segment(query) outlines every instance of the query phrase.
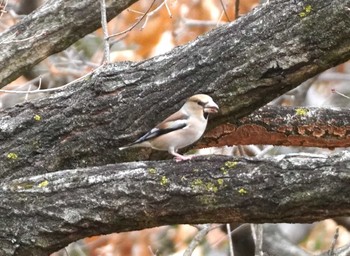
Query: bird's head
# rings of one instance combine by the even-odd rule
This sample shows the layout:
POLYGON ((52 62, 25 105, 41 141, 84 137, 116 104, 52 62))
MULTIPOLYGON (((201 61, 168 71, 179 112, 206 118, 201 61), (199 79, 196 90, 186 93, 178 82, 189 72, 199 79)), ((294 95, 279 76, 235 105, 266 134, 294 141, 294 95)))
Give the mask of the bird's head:
POLYGON ((205 94, 196 94, 187 99, 187 100, 184 107, 185 107, 188 112, 195 112, 200 113, 198 112, 204 113, 205 118, 209 113, 216 113, 220 110, 219 109, 218 105, 215 103, 211 97, 205 94))

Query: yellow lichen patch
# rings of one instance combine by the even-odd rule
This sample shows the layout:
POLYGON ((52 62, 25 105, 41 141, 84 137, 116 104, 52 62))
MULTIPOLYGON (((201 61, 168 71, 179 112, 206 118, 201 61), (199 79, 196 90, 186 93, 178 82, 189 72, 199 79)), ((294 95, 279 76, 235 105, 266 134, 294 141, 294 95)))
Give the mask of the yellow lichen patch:
POLYGON ((33 118, 35 119, 33 120, 40 121, 41 121, 41 116, 36 114, 36 116, 35 114, 33 118))
POLYGON ((224 175, 227 175, 228 174, 228 170, 224 167, 221 167, 220 170, 224 175))
POLYGON ((192 181, 191 185, 194 186, 202 186, 203 185, 203 181, 200 179, 194 179, 196 180, 192 181))
POLYGON ((156 174, 157 172, 158 171, 154 168, 148 168, 148 173, 151 174, 156 174))
POLYGON ((49 183, 47 180, 45 180, 41 182, 38 186, 39 188, 43 188, 47 186, 49 183))
POLYGON ((193 172, 199 172, 199 169, 195 168, 194 170, 193 168, 193 172))
POLYGON ((215 192, 215 194, 218 190, 217 186, 216 186, 211 182, 209 182, 205 184, 205 186, 206 190, 210 192, 215 192))
POLYGON ((218 179, 217 182, 221 187, 224 183, 224 180, 222 179, 218 179))
POLYGON ((18 155, 15 153, 11 152, 7 154, 7 158, 10 159, 14 160, 18 159, 18 155))
POLYGON ((299 13, 299 17, 302 18, 306 17, 307 15, 311 13, 312 9, 312 6, 310 5, 306 5, 302 12, 299 13))
POLYGON ((243 188, 242 188, 238 190, 238 192, 240 195, 244 195, 248 193, 248 191, 243 188))
POLYGON ((307 116, 307 115, 309 111, 308 109, 304 108, 297 108, 296 111, 296 115, 301 116, 307 116))
POLYGON ((160 183, 163 187, 164 186, 168 184, 169 184, 169 180, 166 176, 162 176, 160 183))
POLYGON ((237 166, 237 162, 235 161, 226 161, 225 163, 225 167, 230 168, 231 169, 236 167, 237 166))

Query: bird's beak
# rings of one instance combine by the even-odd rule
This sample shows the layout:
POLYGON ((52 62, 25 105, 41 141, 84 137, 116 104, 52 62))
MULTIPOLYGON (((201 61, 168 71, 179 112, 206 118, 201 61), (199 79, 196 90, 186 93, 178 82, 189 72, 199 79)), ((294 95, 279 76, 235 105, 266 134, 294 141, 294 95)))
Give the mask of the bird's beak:
POLYGON ((218 105, 214 102, 208 102, 204 107, 204 112, 209 113, 216 113, 220 110, 219 109, 218 105))

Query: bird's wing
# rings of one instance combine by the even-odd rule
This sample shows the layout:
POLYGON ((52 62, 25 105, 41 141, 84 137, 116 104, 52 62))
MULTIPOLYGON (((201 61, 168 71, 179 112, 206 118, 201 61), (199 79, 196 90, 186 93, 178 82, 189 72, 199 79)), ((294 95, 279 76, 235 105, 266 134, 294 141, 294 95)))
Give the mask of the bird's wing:
POLYGON ((189 116, 179 111, 166 118, 163 122, 162 122, 152 129, 147 133, 134 142, 133 144, 140 143, 154 138, 167 133, 177 130, 185 128, 188 124, 188 122, 189 116))

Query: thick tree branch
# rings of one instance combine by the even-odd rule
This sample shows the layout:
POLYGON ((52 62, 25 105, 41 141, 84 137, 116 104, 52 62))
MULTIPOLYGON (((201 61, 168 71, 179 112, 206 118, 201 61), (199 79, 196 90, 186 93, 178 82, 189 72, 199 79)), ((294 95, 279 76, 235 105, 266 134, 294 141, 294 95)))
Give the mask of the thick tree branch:
MULTIPOLYGON (((94 0, 49 0, 42 6, 26 17, 14 26, 0 35, 0 46, 1 50, 0 59, 0 88, 12 81, 41 61, 52 54, 62 51, 81 38, 97 29, 101 26, 101 18, 99 2, 94 0)), ((108 19, 110 20, 137 0, 110 0, 106 2, 106 8, 108 19)))
POLYGON ((142 229, 161 225, 182 223, 239 222, 261 223, 266 222, 310 222, 332 217, 350 215, 350 203, 348 197, 350 190, 350 173, 347 167, 350 163, 350 153, 344 153, 330 157, 297 154, 288 156, 260 159, 234 158, 221 156, 201 157, 189 162, 175 163, 174 161, 140 162, 125 163, 84 169, 69 170, 10 180, 2 181, 0 195, 0 216, 6 216, 6 221, 0 222, 1 237, 0 242, 0 252, 17 255, 45 255, 58 249, 77 239, 91 235, 142 229))
POLYGON ((19 177, 66 169, 112 163, 130 160, 149 159, 149 151, 127 151, 119 152, 117 148, 130 142, 180 107, 186 97, 202 92, 211 94, 221 107, 221 113, 210 120, 212 127, 243 116, 297 85, 302 81, 330 67, 349 59, 350 53, 350 29, 349 10, 350 0, 300 1, 278 0, 257 9, 235 22, 216 29, 187 45, 179 47, 164 55, 138 63, 125 62, 107 66, 99 70, 90 78, 79 82, 47 99, 9 109, 0 113, 0 178, 19 177), (306 6, 311 6, 311 12, 305 13, 306 6), (40 116, 40 121, 33 117, 40 116))
POLYGON ((236 120, 232 118, 229 123, 219 126, 207 133, 197 146, 200 147, 205 147, 231 145, 268 144, 276 145, 291 146, 321 147, 325 148, 344 147, 350 147, 350 123, 349 110, 336 108, 332 109, 305 107, 294 107, 266 106, 254 112, 249 116, 236 120))

